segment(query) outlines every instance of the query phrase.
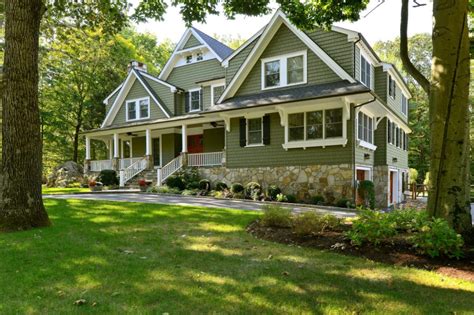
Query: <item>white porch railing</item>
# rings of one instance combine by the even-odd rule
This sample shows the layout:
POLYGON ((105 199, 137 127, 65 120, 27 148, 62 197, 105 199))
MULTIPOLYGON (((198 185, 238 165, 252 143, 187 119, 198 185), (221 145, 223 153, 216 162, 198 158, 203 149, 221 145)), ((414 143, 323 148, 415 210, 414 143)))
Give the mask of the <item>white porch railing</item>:
POLYGON ((135 159, 135 162, 130 165, 126 168, 120 170, 120 187, 124 187, 127 182, 135 176, 147 168, 147 166, 148 162, 146 158, 138 158, 140 159, 135 159))
POLYGON ((157 185, 160 186, 166 179, 177 171, 182 168, 183 164, 181 155, 179 155, 179 156, 175 158, 167 164, 161 168, 157 168, 157 185))
POLYGON ((188 166, 198 167, 207 166, 218 166, 223 164, 223 160, 224 154, 223 152, 211 152, 209 153, 198 153, 188 154, 188 166))
POLYGON ((90 171, 97 172, 108 169, 112 169, 112 160, 93 160, 91 161, 90 162, 90 171))
POLYGON ((136 158, 126 158, 120 159, 120 169, 125 169, 129 167, 133 164, 143 159, 143 157, 138 157, 136 158))

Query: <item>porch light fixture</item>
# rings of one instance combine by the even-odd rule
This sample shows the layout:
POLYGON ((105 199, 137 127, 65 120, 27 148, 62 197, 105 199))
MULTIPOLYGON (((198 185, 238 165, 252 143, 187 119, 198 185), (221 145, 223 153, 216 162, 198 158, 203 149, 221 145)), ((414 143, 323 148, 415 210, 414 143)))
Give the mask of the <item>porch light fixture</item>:
POLYGON ((364 160, 366 160, 370 159, 370 154, 366 153, 364 155, 364 160))
POLYGON ((392 157, 392 162, 395 163, 399 160, 395 157, 393 159, 392 157))

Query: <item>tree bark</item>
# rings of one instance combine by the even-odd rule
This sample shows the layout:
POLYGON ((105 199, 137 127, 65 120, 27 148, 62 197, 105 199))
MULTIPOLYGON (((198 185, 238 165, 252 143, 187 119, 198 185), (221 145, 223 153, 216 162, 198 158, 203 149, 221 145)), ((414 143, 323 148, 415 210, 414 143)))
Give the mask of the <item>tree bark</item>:
POLYGON ((469 43, 467 19, 468 11, 468 0, 445 1, 435 0, 433 7, 433 52, 430 97, 431 162, 430 167, 430 178, 431 186, 428 199, 428 212, 434 216, 445 218, 460 234, 472 229, 469 194, 469 184, 470 180, 469 169, 470 156, 469 147, 469 85, 470 81, 469 52, 469 43))
POLYGON ((29 229, 34 227, 47 226, 50 222, 42 201, 41 189, 42 171, 42 144, 40 132, 40 119, 38 103, 38 53, 40 20, 44 9, 41 0, 7 0, 5 7, 5 44, 4 67, 3 120, 2 130, 3 134, 2 171, 0 181, 0 231, 9 231, 29 229))
POLYGON ((79 152, 78 154, 79 148, 79 138, 82 127, 83 104, 83 100, 81 100, 78 109, 76 113, 76 123, 74 132, 73 149, 73 156, 72 160, 77 163, 78 163, 79 157, 78 158, 79 152))

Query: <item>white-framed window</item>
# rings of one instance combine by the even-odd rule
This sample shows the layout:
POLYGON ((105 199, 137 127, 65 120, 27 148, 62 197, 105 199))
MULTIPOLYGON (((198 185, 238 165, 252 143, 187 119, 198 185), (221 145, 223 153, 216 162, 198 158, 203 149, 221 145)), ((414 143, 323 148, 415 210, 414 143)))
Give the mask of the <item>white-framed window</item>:
POLYGON ((131 121, 135 120, 148 119, 150 116, 150 101, 149 96, 145 98, 138 99, 126 101, 126 121, 131 121))
POLYGON ((186 60, 186 64, 192 63, 193 62, 193 58, 192 54, 187 55, 185 58, 186 60))
POLYGON ((288 114, 288 142, 304 141, 308 141, 321 139, 338 138, 342 137, 343 131, 343 117, 342 108, 337 108, 331 109, 288 114))
POLYGON ((391 75, 389 75, 388 78, 388 90, 389 96, 393 99, 397 98, 396 97, 396 83, 394 79, 393 79, 391 75))
POLYGON ((360 57, 360 80, 363 84, 369 88, 371 88, 371 82, 372 78, 371 71, 371 65, 365 57, 361 54, 360 57))
POLYGON ((203 53, 199 52, 197 53, 196 54, 196 61, 202 61, 203 59, 203 53))
POLYGON ((269 58, 261 59, 262 65, 262 89, 268 89, 307 83, 307 50, 269 58))
POLYGON ((260 118, 255 118, 247 119, 246 121, 246 125, 247 129, 246 132, 247 146, 263 145, 263 120, 260 116, 260 118))
POLYGON ((401 100, 402 98, 402 112, 406 117, 408 114, 408 99, 404 96, 406 95, 402 95, 401 100))
POLYGON ((201 89, 197 89, 195 90, 190 90, 189 93, 189 112, 199 111, 201 108, 201 89))
POLYGON ((211 85, 211 99, 212 105, 215 105, 222 94, 225 88, 225 85, 223 84, 214 84, 216 85, 211 85))
POLYGON ((359 110, 357 121, 358 119, 358 139, 365 142, 370 144, 374 144, 374 125, 373 118, 367 115, 360 111, 359 110))

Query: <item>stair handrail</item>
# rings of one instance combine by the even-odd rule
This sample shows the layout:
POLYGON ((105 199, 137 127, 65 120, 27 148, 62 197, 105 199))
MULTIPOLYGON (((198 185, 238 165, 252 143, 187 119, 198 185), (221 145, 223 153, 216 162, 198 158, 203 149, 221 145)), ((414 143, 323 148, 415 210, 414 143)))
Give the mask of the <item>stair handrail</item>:
POLYGON ((120 171, 120 187, 124 187, 127 182, 141 172, 147 168, 147 161, 146 157, 136 161, 126 168, 120 171))
POLYGON ((157 169, 157 183, 159 187, 168 177, 172 175, 180 169, 182 168, 183 164, 183 160, 181 155, 179 155, 179 156, 175 158, 168 163, 164 166, 160 168, 157 169))

